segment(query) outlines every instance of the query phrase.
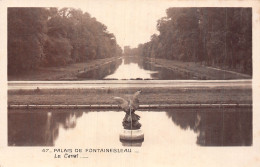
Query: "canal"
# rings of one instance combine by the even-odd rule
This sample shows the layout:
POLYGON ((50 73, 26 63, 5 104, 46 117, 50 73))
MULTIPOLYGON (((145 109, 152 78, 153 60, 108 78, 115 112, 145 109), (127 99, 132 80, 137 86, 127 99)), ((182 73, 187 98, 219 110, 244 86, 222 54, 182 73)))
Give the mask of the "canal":
POLYGON ((169 69, 153 64, 148 61, 146 61, 142 58, 135 56, 130 56, 128 57, 123 57, 122 59, 118 59, 112 62, 103 65, 91 70, 87 70, 86 72, 82 72, 77 75, 78 80, 176 80, 195 79, 199 79, 198 77, 194 76, 193 76, 189 73, 187 73, 175 70, 169 69))
POLYGON ((148 111, 138 111, 135 113, 141 116, 140 122, 145 136, 143 141, 132 143, 119 141, 119 134, 123 128, 122 123, 125 113, 121 111, 89 110, 50 110, 48 111, 40 109, 34 110, 11 109, 8 113, 8 146, 45 146, 78 147, 83 148, 91 146, 100 148, 105 147, 117 147, 132 146, 148 148, 157 143, 164 152, 168 149, 183 146, 195 147, 206 146, 252 146, 252 108, 207 108, 154 110, 148 111))

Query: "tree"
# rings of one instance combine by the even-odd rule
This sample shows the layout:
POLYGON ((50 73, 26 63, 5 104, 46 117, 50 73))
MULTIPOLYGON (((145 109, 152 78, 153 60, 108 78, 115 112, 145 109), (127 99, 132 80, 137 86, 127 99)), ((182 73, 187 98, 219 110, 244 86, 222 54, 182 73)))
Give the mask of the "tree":
POLYGON ((139 51, 140 56, 160 58, 174 60, 200 62, 210 66, 212 65, 224 68, 242 69, 244 73, 252 74, 252 9, 248 8, 170 8, 166 10, 167 16, 158 20, 157 25, 157 30, 161 33, 158 35, 152 35, 150 41, 137 48, 139 51))
POLYGON ((39 67, 42 61, 45 57, 43 50, 43 45, 46 39, 46 24, 48 17, 48 13, 47 9, 43 8, 8 8, 8 73, 16 73, 31 70, 39 67))
POLYGON ((111 57, 119 56, 122 54, 122 50, 117 44, 115 36, 107 31, 107 27, 103 24, 99 22, 94 18, 90 16, 87 12, 83 13, 80 9, 68 8, 56 9, 58 8, 8 8, 8 73, 14 73, 32 70, 44 65, 47 66, 59 66, 77 62, 84 62, 96 59, 101 59, 111 57))

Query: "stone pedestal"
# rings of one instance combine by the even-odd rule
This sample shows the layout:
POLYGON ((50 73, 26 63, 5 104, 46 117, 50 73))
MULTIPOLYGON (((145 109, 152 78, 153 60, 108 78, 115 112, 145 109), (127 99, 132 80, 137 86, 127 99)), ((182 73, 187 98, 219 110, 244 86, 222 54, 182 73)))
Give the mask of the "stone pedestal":
POLYGON ((143 141, 144 139, 144 134, 142 130, 140 129, 135 130, 131 130, 123 129, 121 133, 120 134, 120 140, 133 141, 143 141))
POLYGON ((141 147, 143 142, 144 141, 140 141, 138 140, 134 141, 120 140, 122 144, 122 146, 129 147, 141 147))

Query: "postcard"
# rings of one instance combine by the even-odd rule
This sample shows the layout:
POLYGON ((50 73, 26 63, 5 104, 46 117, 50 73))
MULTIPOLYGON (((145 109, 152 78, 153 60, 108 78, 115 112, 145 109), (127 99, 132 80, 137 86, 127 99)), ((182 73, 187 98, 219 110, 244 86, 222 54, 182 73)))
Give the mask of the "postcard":
POLYGON ((202 0, 198 1, 152 0, 96 0, 67 0, 61 1, 23 0, 19 1, 9 0, 0 0, 1 64, 1 90, 0 163, 0 167, 47 166, 53 167, 76 166, 127 166, 131 167, 144 166, 157 166, 240 167, 248 166, 255 167, 260 166, 260 143, 259 106, 258 102, 260 90, 259 65, 260 1, 226 1, 222 0, 216 1, 202 0))

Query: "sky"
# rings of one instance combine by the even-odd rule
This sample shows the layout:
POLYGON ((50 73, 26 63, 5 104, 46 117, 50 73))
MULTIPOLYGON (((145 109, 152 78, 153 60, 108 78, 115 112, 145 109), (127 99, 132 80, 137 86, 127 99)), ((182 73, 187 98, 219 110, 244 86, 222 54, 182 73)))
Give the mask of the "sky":
POLYGON ((102 1, 102 3, 99 1, 90 1, 79 7, 82 10, 89 13, 93 17, 107 26, 109 32, 114 34, 117 40, 117 42, 122 48, 125 46, 129 46, 132 48, 137 47, 139 43, 144 43, 149 41, 151 36, 155 33, 160 34, 156 29, 157 20, 165 16, 166 16, 166 12, 165 12, 167 8, 172 7, 171 2, 167 1, 162 3, 160 3, 153 1, 127 1, 121 0, 123 1, 102 1))

